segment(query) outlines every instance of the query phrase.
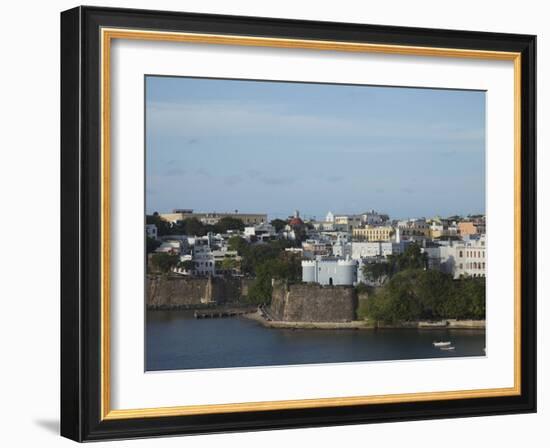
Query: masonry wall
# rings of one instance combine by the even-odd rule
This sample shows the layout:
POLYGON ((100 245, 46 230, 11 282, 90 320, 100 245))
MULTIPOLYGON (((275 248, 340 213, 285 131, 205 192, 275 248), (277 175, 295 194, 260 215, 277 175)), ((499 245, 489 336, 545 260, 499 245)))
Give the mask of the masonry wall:
POLYGON ((198 306, 232 303, 239 301, 243 295, 245 297, 248 287, 248 283, 245 279, 223 278, 193 278, 180 276, 158 275, 148 275, 146 287, 146 303, 148 308, 159 308, 163 309, 176 308, 190 308, 198 306))
POLYGON ((356 320, 357 298, 355 290, 352 286, 323 286, 316 284, 301 284, 289 285, 282 281, 274 281, 271 306, 270 310, 273 317, 278 320, 290 322, 343 322, 356 320))

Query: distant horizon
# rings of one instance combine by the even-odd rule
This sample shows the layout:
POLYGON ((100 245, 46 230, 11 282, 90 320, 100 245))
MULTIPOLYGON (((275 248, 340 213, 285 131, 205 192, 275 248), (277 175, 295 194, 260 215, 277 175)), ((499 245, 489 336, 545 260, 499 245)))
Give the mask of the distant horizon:
POLYGON ((229 211, 237 209, 242 212, 267 213, 270 219, 288 217, 298 208, 302 216, 323 219, 328 211, 339 214, 357 214, 373 209, 397 219, 476 214, 485 214, 485 92, 477 91, 281 82, 146 76, 146 213, 170 213, 175 203, 199 211, 229 211))

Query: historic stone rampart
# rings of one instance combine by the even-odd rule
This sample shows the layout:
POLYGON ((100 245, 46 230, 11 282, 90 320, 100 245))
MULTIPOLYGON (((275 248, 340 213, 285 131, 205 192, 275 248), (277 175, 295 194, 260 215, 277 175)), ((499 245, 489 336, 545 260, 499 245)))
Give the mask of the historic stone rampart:
POLYGON ((289 322, 344 322, 356 320, 357 296, 355 290, 352 286, 323 286, 316 284, 288 284, 283 281, 273 281, 272 301, 270 308, 270 313, 274 319, 289 322))
POLYGON ((247 279, 231 278, 193 278, 181 276, 167 275, 148 275, 146 286, 146 303, 148 308, 191 308, 197 306, 217 305, 238 302, 242 297, 246 295, 249 283, 247 279))

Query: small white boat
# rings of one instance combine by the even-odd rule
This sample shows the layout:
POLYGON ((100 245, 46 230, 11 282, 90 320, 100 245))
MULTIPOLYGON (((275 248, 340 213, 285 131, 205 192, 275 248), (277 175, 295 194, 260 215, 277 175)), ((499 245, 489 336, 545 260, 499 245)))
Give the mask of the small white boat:
POLYGON ((450 351, 455 350, 455 347, 453 346, 444 346, 440 347, 440 350, 446 351, 450 351))
POLYGON ((452 345, 450 341, 434 341, 433 344, 434 347, 444 347, 452 345))

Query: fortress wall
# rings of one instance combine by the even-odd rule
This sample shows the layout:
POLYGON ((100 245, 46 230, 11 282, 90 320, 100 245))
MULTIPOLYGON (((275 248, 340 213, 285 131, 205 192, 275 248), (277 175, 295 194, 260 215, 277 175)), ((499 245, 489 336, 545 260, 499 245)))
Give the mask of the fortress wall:
POLYGON ((146 305, 150 308, 181 308, 197 306, 209 304, 221 304, 238 302, 243 295, 243 289, 248 289, 248 283, 245 279, 231 278, 193 278, 181 276, 161 275, 148 275, 146 283, 146 305))
POLYGON ((300 284, 288 285, 284 282, 274 281, 271 308, 271 314, 276 319, 289 322, 343 322, 356 320, 357 298, 355 290, 352 286, 323 286, 316 284, 300 284))

